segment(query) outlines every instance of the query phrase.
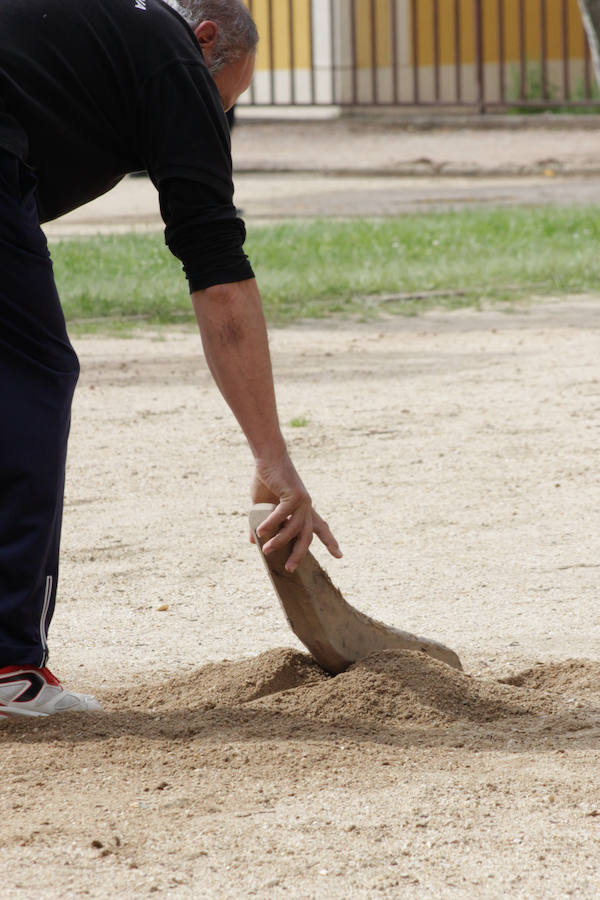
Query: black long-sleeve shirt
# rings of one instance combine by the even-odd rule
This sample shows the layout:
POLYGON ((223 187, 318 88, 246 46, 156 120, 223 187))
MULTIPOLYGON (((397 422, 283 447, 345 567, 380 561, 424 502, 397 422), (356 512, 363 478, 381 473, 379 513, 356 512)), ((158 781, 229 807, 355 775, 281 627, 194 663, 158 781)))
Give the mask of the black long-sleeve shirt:
POLYGON ((186 22, 161 0, 2 0, 0 7, 0 146, 19 156, 35 170, 38 180, 37 199, 41 222, 48 221, 108 191, 128 172, 146 169, 158 190, 167 246, 181 259, 192 290, 253 277, 253 273, 243 249, 246 229, 234 211, 230 134, 217 89, 208 71, 198 41, 186 22))

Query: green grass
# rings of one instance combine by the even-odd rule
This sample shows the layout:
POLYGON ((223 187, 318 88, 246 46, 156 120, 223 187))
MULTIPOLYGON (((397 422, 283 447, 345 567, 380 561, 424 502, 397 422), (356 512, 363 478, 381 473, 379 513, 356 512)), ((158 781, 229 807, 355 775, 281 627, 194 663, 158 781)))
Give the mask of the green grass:
POLYGON ((564 97, 564 89, 560 88, 548 78, 544 89, 541 63, 531 62, 526 65, 524 84, 521 86, 520 67, 512 66, 510 74, 510 85, 507 98, 515 104, 508 112, 529 115, 539 113, 590 115, 597 115, 600 111, 600 90, 593 80, 588 89, 582 76, 578 78, 568 97, 564 97), (568 102, 587 102, 587 106, 568 105, 568 102), (519 99, 528 101, 527 105, 520 104, 519 99), (590 100, 599 102, 590 104, 590 100))
MULTIPOLYGON (((453 307, 522 298, 535 294, 559 294, 600 290, 600 209, 594 207, 566 208, 545 207, 532 209, 471 210, 442 214, 408 215, 396 220, 296 223, 250 228, 246 248, 252 261, 261 287, 267 319, 274 325, 301 319, 340 316, 373 317, 382 311, 412 314, 432 305, 453 307)), ((159 235, 129 235, 67 240, 56 243, 51 247, 57 280, 68 321, 90 328, 108 325, 129 329, 135 316, 157 324, 193 321, 187 286, 178 261, 172 258, 159 235)))

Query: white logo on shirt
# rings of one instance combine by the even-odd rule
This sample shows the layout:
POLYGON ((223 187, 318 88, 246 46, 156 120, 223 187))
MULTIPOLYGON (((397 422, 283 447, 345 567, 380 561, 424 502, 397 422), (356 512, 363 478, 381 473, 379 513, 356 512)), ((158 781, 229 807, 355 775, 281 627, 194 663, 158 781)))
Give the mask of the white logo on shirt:
POLYGON ((135 0, 135 8, 141 10, 146 11, 146 0, 135 0))

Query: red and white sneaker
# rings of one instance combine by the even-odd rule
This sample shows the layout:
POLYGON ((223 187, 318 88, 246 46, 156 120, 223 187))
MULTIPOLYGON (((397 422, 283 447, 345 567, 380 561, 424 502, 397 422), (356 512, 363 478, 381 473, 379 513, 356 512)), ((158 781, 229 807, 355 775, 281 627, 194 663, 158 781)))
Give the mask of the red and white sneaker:
POLYGON ((98 711, 103 708, 93 696, 66 691, 56 677, 46 668, 39 668, 28 666, 9 666, 0 669, 0 718, 5 718, 12 715, 38 717, 69 711, 98 711))

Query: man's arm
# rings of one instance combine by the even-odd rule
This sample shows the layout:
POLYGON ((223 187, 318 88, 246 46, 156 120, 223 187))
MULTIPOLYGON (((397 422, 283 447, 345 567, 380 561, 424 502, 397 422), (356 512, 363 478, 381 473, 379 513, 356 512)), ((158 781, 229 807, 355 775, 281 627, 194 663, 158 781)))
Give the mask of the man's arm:
POLYGON ((255 459, 256 468, 252 488, 253 502, 274 502, 278 506, 259 528, 261 535, 273 535, 263 548, 266 554, 294 540, 293 549, 285 568, 293 572, 308 549, 314 532, 320 538, 333 556, 341 557, 339 546, 326 524, 312 507, 312 501, 290 458, 279 426, 266 328, 260 296, 255 279, 214 286, 192 293, 192 300, 201 335, 207 363, 220 390, 243 430, 255 459))

